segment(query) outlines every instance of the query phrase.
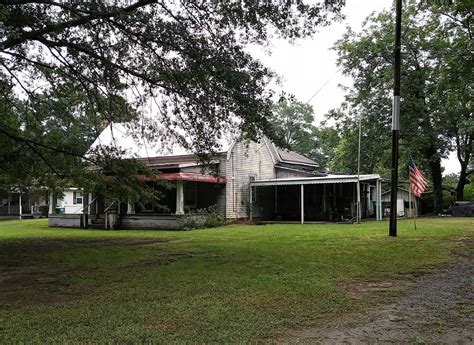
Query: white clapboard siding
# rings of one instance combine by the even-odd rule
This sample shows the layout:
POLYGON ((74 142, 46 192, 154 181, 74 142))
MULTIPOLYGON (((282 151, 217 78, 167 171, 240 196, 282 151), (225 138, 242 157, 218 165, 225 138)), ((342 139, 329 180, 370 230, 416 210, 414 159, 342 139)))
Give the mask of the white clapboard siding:
POLYGON ((250 177, 253 176, 257 179, 268 179, 276 177, 275 172, 274 163, 267 146, 264 142, 259 143, 253 142, 249 143, 237 142, 232 148, 227 160, 226 169, 226 176, 227 180, 226 191, 226 218, 244 218, 248 217, 249 203, 249 185, 250 177))

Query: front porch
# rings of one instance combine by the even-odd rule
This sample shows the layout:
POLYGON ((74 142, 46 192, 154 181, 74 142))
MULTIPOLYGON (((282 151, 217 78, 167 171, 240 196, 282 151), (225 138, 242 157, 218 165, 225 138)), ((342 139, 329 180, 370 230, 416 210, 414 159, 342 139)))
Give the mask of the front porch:
MULTIPOLYGON (((225 179, 203 174, 193 173, 158 174, 156 179, 144 179, 144 183, 148 184, 156 198, 151 198, 134 202, 129 200, 110 200, 106 196, 89 193, 84 193, 83 207, 77 212, 70 214, 53 214, 54 206, 50 206, 49 226, 58 227, 72 227, 106 229, 179 229, 179 219, 187 214, 214 206, 219 213, 225 213, 225 179), (159 183, 160 180, 167 180, 167 184, 159 183)), ((55 205, 56 201, 53 194, 49 205, 55 205)))
POLYGON ((47 192, 45 191, 34 192, 28 191, 27 192, 23 191, 18 188, 13 188, 10 192, 4 194, 0 194, 0 220, 15 219, 38 218, 44 215, 40 207, 46 204, 47 196, 47 192))

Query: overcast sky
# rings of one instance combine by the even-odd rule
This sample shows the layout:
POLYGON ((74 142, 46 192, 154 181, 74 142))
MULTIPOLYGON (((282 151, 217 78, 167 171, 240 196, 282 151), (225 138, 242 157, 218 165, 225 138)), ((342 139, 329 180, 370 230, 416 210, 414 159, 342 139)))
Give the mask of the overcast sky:
MULTIPOLYGON (((336 63, 337 55, 331 48, 337 39, 339 39, 349 26, 356 31, 360 30, 363 20, 371 13, 390 8, 393 0, 348 0, 343 12, 346 17, 344 21, 332 24, 328 27, 320 29, 318 33, 311 39, 299 40, 292 44, 284 40, 274 39, 270 48, 265 51, 261 49, 252 49, 252 54, 280 75, 282 79, 281 89, 290 94, 294 94, 299 101, 307 102, 317 92, 316 96, 310 102, 314 109, 316 122, 320 122, 327 111, 340 105, 344 98, 344 93, 338 84, 351 85, 351 79, 343 76, 338 70, 336 63)), ((449 160, 444 160, 443 164, 446 168, 445 173, 459 172, 460 166, 454 153, 449 160)))

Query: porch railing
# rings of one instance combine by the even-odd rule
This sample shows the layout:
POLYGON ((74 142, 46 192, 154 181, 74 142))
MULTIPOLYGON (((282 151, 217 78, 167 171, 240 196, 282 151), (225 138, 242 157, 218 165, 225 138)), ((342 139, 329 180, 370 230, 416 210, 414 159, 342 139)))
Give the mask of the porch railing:
POLYGON ((74 212, 72 213, 74 214, 81 213, 79 212, 83 213, 85 209, 88 211, 89 211, 90 206, 96 201, 98 197, 94 197, 88 204, 80 208, 74 212))
POLYGON ((105 218, 105 226, 104 224, 105 229, 108 229, 108 215, 110 212, 112 207, 116 204, 117 204, 117 200, 115 200, 104 210, 105 218))
POLYGON ((78 214, 76 213, 82 212, 81 217, 81 223, 82 223, 81 227, 83 226, 84 229, 88 228, 87 213, 90 212, 90 206, 96 201, 97 197, 95 197, 86 205, 72 213, 74 214, 78 214), (86 212, 83 211, 85 210, 86 212))

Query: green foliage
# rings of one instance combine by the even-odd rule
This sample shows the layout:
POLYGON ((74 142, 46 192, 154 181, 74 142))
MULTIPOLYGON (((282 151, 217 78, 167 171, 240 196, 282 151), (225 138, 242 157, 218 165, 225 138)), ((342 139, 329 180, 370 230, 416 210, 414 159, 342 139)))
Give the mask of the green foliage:
MULTIPOLYGON (((471 16, 468 11, 460 10, 455 6, 436 6, 428 4, 418 4, 412 1, 405 6, 402 19, 403 35, 402 41, 401 102, 401 148, 400 157, 406 157, 409 151, 432 182, 436 213, 443 206, 441 161, 453 147, 455 141, 457 150, 462 150, 464 156, 469 156, 472 149, 473 126, 472 107, 472 84, 468 80, 472 74, 472 52, 468 48, 471 16)), ((364 172, 379 171, 386 174, 390 165, 391 125, 391 97, 393 78, 393 63, 394 17, 391 12, 384 11, 368 16, 361 32, 357 33, 349 29, 334 47, 339 56, 338 63, 345 74, 353 78, 354 86, 347 90, 346 104, 340 111, 329 114, 330 118, 336 122, 342 137, 337 151, 339 163, 349 171, 353 171, 357 154, 357 130, 359 117, 362 123, 362 148, 361 167, 364 172)), ((407 164, 401 164, 401 177, 407 176, 407 164)))
POLYGON ((12 95, 12 86, 2 82, 0 86, 4 95, 8 95, 8 98, 0 97, 0 106, 2 114, 0 118, 0 158, 2 162, 2 168, 0 172, 0 185, 4 188, 15 186, 22 188, 38 186, 58 186, 59 180, 72 182, 73 178, 81 175, 84 171, 85 163, 82 158, 97 134, 97 128, 92 120, 95 114, 87 111, 83 112, 79 109, 78 94, 77 90, 63 88, 33 96, 27 101, 21 99, 12 95), (33 103, 36 108, 34 112, 29 108, 33 103))
POLYGON ((204 227, 207 228, 219 227, 227 224, 227 222, 225 218, 222 214, 217 211, 217 207, 216 206, 212 206, 208 208, 207 207, 205 214, 204 213, 205 218, 204 227))
POLYGON ((334 128, 322 126, 318 127, 314 125, 314 120, 313 109, 311 105, 292 100, 284 100, 274 105, 271 120, 270 120, 272 128, 274 142, 280 147, 294 151, 314 160, 319 164, 321 169, 326 169, 330 162, 334 161, 334 150, 339 140, 337 132, 334 128))
POLYGON ((32 179, 81 179, 84 154, 103 124, 133 120, 141 135, 166 142, 178 141, 201 156, 219 149, 217 140, 230 132, 241 132, 252 139, 264 133, 271 135, 268 124, 272 94, 266 87, 273 73, 246 52, 247 43, 265 44, 270 31, 288 39, 310 36, 318 27, 338 18, 342 3, 308 5, 277 2, 238 2, 214 1, 199 5, 192 1, 172 2, 140 0, 132 2, 84 2, 73 4, 27 1, 0 7, 2 38, 0 45, 1 106, 0 131, 8 143, 0 142, 1 160, 17 156, 19 169, 6 168, 0 177, 6 183, 31 183, 32 179))
POLYGON ((179 217, 177 220, 178 227, 179 229, 188 230, 198 229, 198 228, 203 226, 203 221, 199 218, 201 218, 199 214, 192 213, 188 213, 179 217))
POLYGON ((464 200, 474 201, 474 183, 471 182, 471 183, 464 186, 464 200))
POLYGON ((336 153, 337 148, 341 139, 338 130, 332 127, 325 126, 324 121, 320 126, 313 129, 312 137, 318 147, 317 155, 315 155, 314 160, 319 163, 321 168, 335 172, 341 172, 336 165, 336 162, 340 161, 336 153))
POLYGON ((367 222, 360 225, 315 224, 311 225, 230 226, 222 228, 187 232, 169 231, 93 231, 48 228, 45 220, 0 221, 0 265, 4 293, 0 294, 0 343, 69 343, 73 342, 98 343, 110 342, 131 343, 252 343, 276 341, 289 330, 315 326, 352 312, 361 312, 386 299, 386 294, 372 290, 358 298, 349 298, 346 287, 356 281, 381 282, 408 274, 416 275, 453 260, 452 251, 466 249, 473 237, 473 219, 425 219, 417 219, 418 230, 414 232, 412 220, 399 221, 399 235, 396 239, 387 237, 387 222, 367 222))
POLYGON ((39 205, 39 210, 41 214, 41 217, 48 217, 49 209, 49 205, 41 205, 40 207, 39 205))
POLYGON ((192 210, 183 215, 178 218, 177 222, 180 229, 189 230, 207 228, 217 227, 222 226, 226 224, 226 219, 222 214, 218 212, 216 206, 212 206, 202 209, 192 210))
MULTIPOLYGON (((451 194, 453 201, 460 200, 456 197, 459 180, 459 174, 451 174, 443 177, 443 188, 451 194)), ((469 201, 474 201, 474 183, 469 180, 468 183, 463 186, 463 190, 464 200, 469 201)))

